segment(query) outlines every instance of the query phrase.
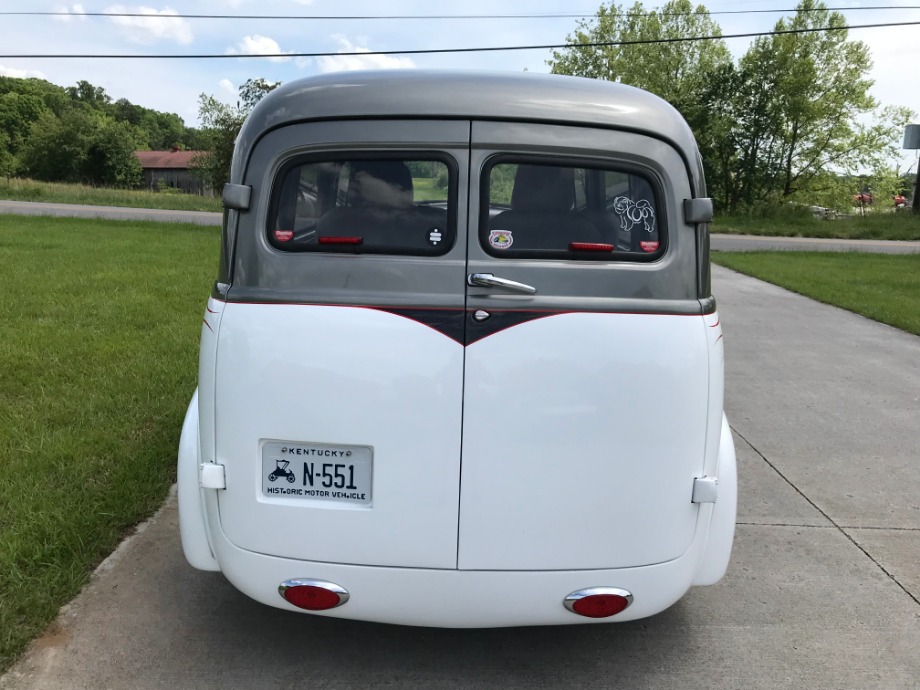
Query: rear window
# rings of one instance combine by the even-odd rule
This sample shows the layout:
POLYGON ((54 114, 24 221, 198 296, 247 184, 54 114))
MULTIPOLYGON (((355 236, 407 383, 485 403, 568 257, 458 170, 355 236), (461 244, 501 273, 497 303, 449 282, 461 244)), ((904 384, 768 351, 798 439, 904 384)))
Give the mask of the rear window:
POLYGON ((609 260, 654 260, 664 251, 665 235, 659 211, 655 184, 650 177, 632 170, 556 164, 549 162, 499 159, 488 168, 484 177, 483 214, 480 224, 480 241, 489 254, 509 258, 551 258, 609 260))
POLYGON ((268 224, 268 239, 271 245, 280 251, 436 255, 446 253, 454 243, 456 232, 456 177, 454 163, 449 159, 394 157, 373 157, 298 160, 282 168, 274 185, 268 224))

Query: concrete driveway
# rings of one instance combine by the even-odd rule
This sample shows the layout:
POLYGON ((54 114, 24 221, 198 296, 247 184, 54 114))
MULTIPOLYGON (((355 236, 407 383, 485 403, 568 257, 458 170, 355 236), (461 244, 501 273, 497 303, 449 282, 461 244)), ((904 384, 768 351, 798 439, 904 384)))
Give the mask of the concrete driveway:
POLYGON ((740 466, 740 500, 735 549, 728 575, 718 586, 694 589, 674 607, 650 619, 617 625, 473 631, 413 629, 318 618, 270 609, 244 598, 218 575, 193 571, 181 557, 173 497, 150 523, 102 566, 90 585, 0 684, 6 690, 65 688, 450 688, 596 688, 883 689, 920 689, 920 338, 717 267, 714 282, 725 332, 727 365, 727 411, 734 430, 740 466))

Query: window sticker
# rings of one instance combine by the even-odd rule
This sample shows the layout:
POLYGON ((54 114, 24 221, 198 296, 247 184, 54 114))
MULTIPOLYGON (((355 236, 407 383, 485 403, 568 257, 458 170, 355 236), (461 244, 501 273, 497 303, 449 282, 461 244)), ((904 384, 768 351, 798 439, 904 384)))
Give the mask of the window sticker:
POLYGON ((512 232, 504 230, 491 230, 489 236, 489 243, 493 248, 502 250, 510 248, 513 243, 513 237, 512 232))
POLYGON ((428 234, 427 240, 430 245, 435 247, 439 245, 443 238, 443 234, 439 228, 432 228, 428 234))
MULTIPOLYGON (((619 196, 614 198, 613 208, 619 218, 622 231, 629 232, 637 225, 641 223, 648 234, 655 230, 655 212, 648 200, 643 199, 637 202, 625 197, 619 196)), ((642 246, 647 251, 654 251, 657 247, 657 241, 655 249, 649 250, 642 246)))
POLYGON ((283 230, 279 229, 274 231, 274 235, 277 241, 281 242, 285 242, 289 241, 293 238, 294 234, 293 230, 283 230))
POLYGON ((647 253, 652 253, 656 251, 659 247, 660 243, 656 240, 652 241, 640 241, 640 245, 641 249, 647 253))

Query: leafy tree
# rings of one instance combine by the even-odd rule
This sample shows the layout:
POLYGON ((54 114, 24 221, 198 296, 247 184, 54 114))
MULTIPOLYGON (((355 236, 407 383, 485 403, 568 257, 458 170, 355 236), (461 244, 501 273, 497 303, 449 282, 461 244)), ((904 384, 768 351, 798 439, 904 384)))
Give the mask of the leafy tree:
POLYGON ((81 104, 93 110, 105 110, 107 106, 111 103, 111 99, 106 93, 103 87, 97 87, 84 80, 79 80, 76 86, 66 88, 65 91, 74 102, 81 104))
POLYGON ((70 106, 70 100, 63 88, 42 80, 33 78, 23 79, 0 76, 0 96, 11 93, 27 96, 34 96, 40 99, 46 108, 58 115, 70 106))
POLYGON ((720 103, 734 87, 727 76, 733 69, 730 53, 722 40, 592 46, 584 44, 653 41, 703 36, 721 36, 720 28, 703 5, 694 6, 689 0, 670 0, 658 10, 649 10, 639 1, 627 9, 612 2, 599 8, 593 20, 580 20, 574 34, 567 37, 570 47, 554 52, 549 64, 553 73, 583 76, 619 82, 647 90, 668 101, 679 110, 693 130, 700 146, 708 178, 717 173, 710 161, 730 157, 724 142, 732 122, 721 112, 720 103), (712 89, 714 83, 726 85, 721 91, 712 89))
POLYGON ((123 188, 139 187, 142 177, 142 169, 139 161, 134 152, 137 148, 137 131, 127 123, 114 121, 106 118, 101 120, 91 140, 81 172, 82 179, 92 184, 123 188))
MULTIPOLYGON (((778 35, 758 38, 739 62, 733 109, 738 115, 734 139, 737 146, 739 175, 725 192, 730 206, 802 197, 826 171, 849 172, 865 168, 882 169, 893 150, 906 113, 903 109, 880 109, 869 94, 871 61, 867 47, 861 42, 848 40, 846 30, 778 35)), ((793 18, 778 21, 776 31, 846 25, 843 15, 828 10, 824 4, 813 0, 802 0, 793 18)))
POLYGON ((21 161, 24 171, 34 178, 47 181, 80 181, 80 174, 93 136, 96 119, 93 115, 81 109, 71 109, 59 117, 49 112, 44 113, 32 127, 21 153, 21 161))
POLYGON ((116 120, 128 123, 136 128, 139 134, 139 144, 147 148, 155 150, 163 150, 170 149, 176 146, 187 149, 190 137, 188 129, 181 118, 177 114, 159 112, 132 103, 126 99, 122 98, 114 102, 109 108, 109 112, 116 120))
POLYGON ((8 183, 10 177, 15 171, 17 164, 16 157, 9 151, 9 135, 0 128, 0 176, 6 177, 8 183))
POLYGON ((690 0, 670 0, 659 10, 648 10, 639 1, 627 9, 613 3, 602 5, 592 20, 581 20, 575 33, 567 37, 570 47, 554 52, 549 64, 553 73, 570 74, 620 82, 648 90, 670 102, 689 119, 695 114, 701 91, 713 71, 731 60, 729 51, 721 40, 582 47, 578 44, 677 39, 698 36, 720 36, 722 31, 703 5, 693 6, 690 0))
POLYGON ((240 101, 234 106, 226 105, 212 96, 201 94, 199 100, 199 117, 202 123, 201 139, 202 147, 205 153, 195 158, 193 163, 206 183, 214 189, 220 191, 229 179, 235 140, 246 117, 262 98, 280 84, 272 83, 260 78, 247 80, 239 89, 240 101))
POLYGON ((59 118, 46 111, 33 126, 21 154, 22 167, 30 175, 41 180, 74 182, 121 187, 138 186, 142 170, 134 153, 136 146, 136 132, 126 123, 119 123, 103 115, 79 107, 72 109, 59 118))
POLYGON ((33 94, 19 93, 11 91, 0 95, 0 131, 5 134, 5 144, 3 148, 13 155, 17 153, 28 136, 32 125, 47 109, 40 97, 33 94))

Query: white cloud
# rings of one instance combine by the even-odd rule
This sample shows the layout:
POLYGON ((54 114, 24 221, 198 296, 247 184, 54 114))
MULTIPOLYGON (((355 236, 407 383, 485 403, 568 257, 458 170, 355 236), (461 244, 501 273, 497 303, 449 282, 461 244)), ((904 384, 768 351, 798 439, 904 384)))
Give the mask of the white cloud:
POLYGON ((229 96, 233 97, 237 95, 237 89, 232 82, 228 79, 224 78, 219 81, 219 86, 222 92, 229 96))
POLYGON ((177 16, 178 12, 168 7, 161 10, 145 7, 130 8, 122 5, 115 5, 103 10, 108 14, 115 14, 124 13, 145 15, 134 17, 109 17, 110 21, 124 29, 126 34, 130 40, 144 44, 149 44, 162 40, 166 40, 185 45, 192 43, 194 38, 191 26, 187 21, 177 16))
MULTIPOLYGON (((410 58, 386 55, 335 55, 316 58, 321 72, 385 69, 405 69, 414 68, 415 64, 410 58)), ((345 35, 337 34, 332 37, 341 45, 339 53, 370 53, 370 48, 354 45, 345 35)))
POLYGON ((53 20, 67 23, 74 20, 82 21, 86 20, 84 7, 80 4, 73 4, 71 7, 56 5, 52 11, 63 14, 56 15, 52 17, 53 20))
POLYGON ((40 71, 23 69, 11 68, 0 65, 0 76, 16 78, 32 78, 47 79, 46 75, 40 71))
MULTIPOLYGON (((235 55, 276 55, 285 52, 292 52, 290 51, 283 51, 278 43, 272 38, 256 34, 251 36, 246 36, 240 42, 226 50, 226 54, 235 55)), ((288 57, 277 56, 267 59, 274 62, 284 62, 291 59, 288 57)))

